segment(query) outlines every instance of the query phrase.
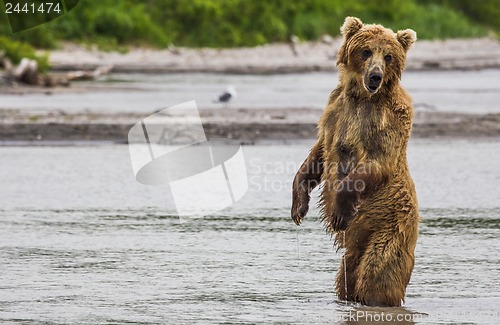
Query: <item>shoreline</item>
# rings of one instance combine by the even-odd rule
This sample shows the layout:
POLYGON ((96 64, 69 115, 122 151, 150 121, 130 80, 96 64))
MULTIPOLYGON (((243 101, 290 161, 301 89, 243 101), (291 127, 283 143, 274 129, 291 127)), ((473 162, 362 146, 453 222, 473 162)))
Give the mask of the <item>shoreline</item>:
MULTIPOLYGON (((56 113, 29 113, 16 110, 1 110, 0 117, 2 124, 0 131, 0 146, 15 145, 17 143, 43 144, 72 142, 89 143, 110 143, 123 144, 128 143, 128 132, 133 125, 142 120, 145 116, 135 113, 111 114, 102 114, 82 113, 78 114, 56 113)), ((316 136, 316 125, 323 110, 317 109, 233 109, 229 110, 211 109, 199 109, 207 139, 223 139, 229 142, 238 142, 242 144, 254 144, 268 141, 286 143, 307 140, 314 140, 316 136)), ((472 114, 417 111, 414 118, 412 138, 437 139, 444 138, 454 139, 500 138, 500 114, 472 114)))
MULTIPOLYGON (((224 49, 202 48, 198 49, 186 48, 155 49, 133 48, 123 54, 116 52, 105 52, 71 43, 64 43, 61 48, 50 52, 51 71, 92 70, 102 66, 112 65, 115 73, 218 73, 233 74, 269 74, 302 73, 319 71, 324 72, 336 71, 336 54, 342 42, 341 38, 337 37, 322 41, 296 43, 293 50, 291 44, 268 44, 251 48, 238 48, 224 49)), ((417 41, 408 53, 406 70, 413 71, 446 70, 471 70, 493 68, 500 68, 500 40, 492 38, 427 40, 417 41)))
MULTIPOLYGON (((197 49, 175 48, 162 50, 134 49, 125 54, 87 49, 79 45, 65 43, 62 49, 51 52, 52 71, 85 70, 112 64, 114 72, 168 73, 193 72, 236 74, 277 74, 319 71, 336 71, 335 63, 337 50, 342 42, 341 38, 333 38, 326 42, 305 42, 296 44, 296 56, 288 44, 269 44, 253 48, 217 49, 197 49)), ((0 146, 21 143, 41 144, 70 142, 79 143, 127 143, 128 130, 145 116, 138 113, 112 113, 107 114, 81 113, 68 113, 61 111, 27 111, 11 109, 0 109, 0 146)), ((200 112, 207 138, 222 138, 247 144, 269 141, 287 142, 316 139, 316 124, 323 110, 309 107, 302 108, 216 109, 201 108, 200 112)), ((457 39, 441 41, 418 41, 408 54, 407 70, 416 71, 465 70, 491 68, 500 68, 500 40, 480 37, 480 39, 457 39)), ((441 138, 460 139, 500 137, 500 113, 484 114, 450 113, 431 111, 416 108, 412 138, 441 138)), ((0 87, 0 94, 19 95, 28 94, 81 93, 94 93, 120 90, 127 91, 145 91, 128 85, 114 86, 75 83, 70 87, 59 87, 51 88, 27 86, 9 87, 0 87)))

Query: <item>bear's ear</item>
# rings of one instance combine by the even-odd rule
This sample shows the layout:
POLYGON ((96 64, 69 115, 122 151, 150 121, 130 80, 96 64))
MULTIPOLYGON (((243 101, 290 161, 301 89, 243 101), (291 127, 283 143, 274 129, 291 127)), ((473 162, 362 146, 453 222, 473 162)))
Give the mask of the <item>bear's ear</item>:
POLYGON ((346 17, 344 23, 340 29, 341 33, 344 37, 343 43, 339 49, 337 57, 337 65, 342 64, 347 65, 347 41, 363 27, 363 23, 359 18, 353 17, 346 17))
POLYGON ((362 22, 359 18, 349 16, 345 18, 344 24, 342 26, 340 30, 345 39, 346 40, 353 36, 353 35, 363 27, 363 23, 362 22))
POLYGON ((397 39, 403 47, 405 51, 409 51, 408 50, 413 43, 417 40, 417 37, 416 32, 411 29, 407 29, 405 30, 401 30, 397 32, 397 39))

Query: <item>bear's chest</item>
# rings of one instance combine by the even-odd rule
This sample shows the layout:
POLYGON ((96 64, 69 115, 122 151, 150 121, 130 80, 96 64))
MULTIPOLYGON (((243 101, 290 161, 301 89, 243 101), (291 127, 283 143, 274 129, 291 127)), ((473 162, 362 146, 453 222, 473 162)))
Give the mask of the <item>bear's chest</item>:
POLYGON ((338 123, 339 137, 337 143, 338 147, 348 148, 348 151, 354 156, 359 156, 359 151, 363 151, 363 154, 371 157, 375 157, 386 154, 387 150, 387 146, 390 142, 388 138, 391 137, 391 133, 393 128, 392 118, 391 114, 381 107, 375 107, 368 104, 352 107, 346 111, 344 119, 339 119, 338 123))

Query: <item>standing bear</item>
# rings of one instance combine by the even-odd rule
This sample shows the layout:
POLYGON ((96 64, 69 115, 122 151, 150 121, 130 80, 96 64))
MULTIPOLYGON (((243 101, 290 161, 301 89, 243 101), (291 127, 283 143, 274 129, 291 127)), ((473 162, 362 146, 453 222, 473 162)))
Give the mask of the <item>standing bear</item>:
POLYGON ((414 251, 417 239, 419 218, 415 188, 409 172, 406 153, 412 125, 413 108, 410 97, 400 84, 401 73, 404 69, 407 51, 416 40, 416 33, 410 29, 394 32, 380 25, 364 25, 359 18, 347 17, 341 29, 344 40, 338 54, 339 84, 332 92, 318 126, 318 140, 295 176, 293 186, 292 219, 298 226, 309 208, 310 193, 318 184, 322 184, 320 204, 322 208, 322 219, 328 232, 335 235, 335 244, 340 248, 345 248, 345 254, 336 279, 336 292, 340 299, 376 306, 401 306, 414 264, 414 251))

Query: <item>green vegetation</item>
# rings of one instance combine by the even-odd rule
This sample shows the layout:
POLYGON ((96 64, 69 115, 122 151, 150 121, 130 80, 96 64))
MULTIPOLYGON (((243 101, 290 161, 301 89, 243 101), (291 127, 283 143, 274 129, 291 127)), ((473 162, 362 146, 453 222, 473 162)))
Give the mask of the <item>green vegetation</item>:
POLYGON ((338 35, 340 26, 347 15, 358 16, 365 22, 377 22, 393 29, 413 28, 421 39, 464 37, 475 37, 500 33, 500 7, 497 0, 350 0, 183 0, 80 0, 79 4, 67 14, 41 26, 13 34, 2 6, 0 34, 10 39, 26 42, 36 47, 52 48, 57 46, 59 40, 69 40, 88 44, 93 43, 104 49, 115 49, 125 45, 144 45, 164 47, 172 43, 178 46, 199 47, 203 46, 218 47, 253 46, 266 43, 287 41, 292 34, 307 40, 319 38, 323 34, 338 35))
POLYGON ((0 51, 7 57, 15 64, 18 64, 22 58, 27 58, 36 60, 38 62, 39 70, 43 72, 46 71, 49 66, 48 61, 48 56, 44 54, 42 55, 36 53, 34 48, 28 44, 23 42, 15 41, 3 36, 0 36, 0 51))

